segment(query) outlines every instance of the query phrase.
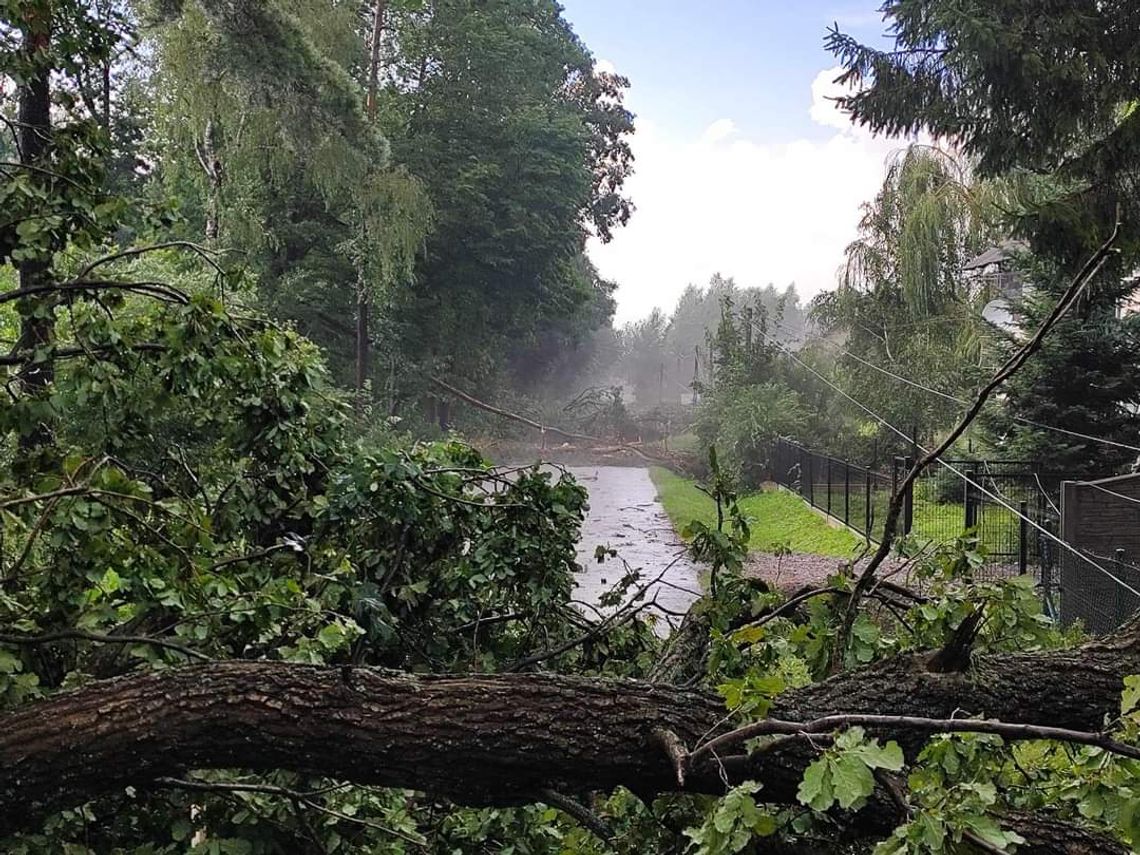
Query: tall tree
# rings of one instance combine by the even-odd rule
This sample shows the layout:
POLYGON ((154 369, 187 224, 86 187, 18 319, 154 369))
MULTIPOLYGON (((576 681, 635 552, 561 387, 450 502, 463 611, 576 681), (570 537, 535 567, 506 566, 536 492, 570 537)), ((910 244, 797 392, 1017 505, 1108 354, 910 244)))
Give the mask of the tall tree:
MULTIPOLYGON (((368 373, 370 333, 368 319, 376 298, 406 283, 430 220, 430 206, 417 180, 395 165, 376 116, 377 92, 370 88, 372 51, 361 47, 378 23, 383 37, 385 8, 373 9, 366 29, 350 5, 304 0, 283 5, 268 1, 244 6, 240 13, 209 3, 186 3, 155 32, 155 48, 160 61, 150 84, 160 108, 152 143, 163 166, 161 178, 168 190, 183 198, 183 209, 194 229, 203 228, 207 238, 253 262, 261 299, 276 315, 294 320, 330 349, 334 366, 360 390, 368 373)), ((382 62, 382 43, 377 39, 376 63, 382 62)))
POLYGON ((900 428, 932 434, 949 422, 958 410, 957 404, 885 376, 876 366, 951 394, 966 394, 978 374, 984 325, 980 310, 990 296, 964 270, 966 263, 1000 234, 993 226, 992 189, 982 182, 974 182, 967 167, 951 154, 925 145, 912 145, 891 158, 880 193, 864 206, 857 239, 848 246, 839 288, 815 299, 813 317, 850 355, 838 358, 840 379, 851 393, 900 428))
MULTIPOLYGON (((1117 254, 1088 292, 1079 312, 1065 321, 1037 364, 1049 370, 1032 369, 1016 382, 1008 399, 1011 415, 1039 416, 1053 425, 1135 444, 1140 424, 1130 413, 1137 400, 1132 346, 1137 320, 1117 318, 1117 305, 1134 287, 1128 276, 1140 261, 1140 198, 1135 191, 1140 173, 1140 113, 1135 102, 1140 80, 1140 7, 1128 0, 1057 2, 1053 0, 969 0, 890 0, 881 9, 896 39, 893 51, 869 47, 835 29, 828 42, 845 67, 841 80, 858 90, 839 102, 859 124, 890 133, 924 130, 955 144, 976 162, 981 177, 1002 177, 1028 191, 1013 212, 1011 232, 1027 239, 1040 262, 1027 267, 1039 299, 1048 303, 1121 220, 1123 226, 1117 254), (1089 400, 1086 385, 1069 382, 1079 376, 1098 382, 1105 394, 1089 400)), ((1120 451, 1105 446, 1059 445, 1011 423, 1007 431, 1023 436, 1022 448, 1064 467, 1114 467, 1122 462, 1120 451)), ((1026 309, 1030 319, 1042 309, 1026 309)))
POLYGON ((389 66, 386 113, 394 155, 424 182, 438 216, 416 274, 416 287, 405 292, 396 312, 405 351, 426 366, 480 381, 504 367, 509 352, 527 369, 525 353, 542 354, 540 339, 553 319, 589 316, 597 308, 596 281, 583 274, 579 258, 589 232, 605 240, 630 214, 630 205, 619 192, 632 163, 628 141, 633 119, 620 103, 625 80, 599 70, 552 0, 438 0, 423 7, 395 13, 401 48, 389 66))

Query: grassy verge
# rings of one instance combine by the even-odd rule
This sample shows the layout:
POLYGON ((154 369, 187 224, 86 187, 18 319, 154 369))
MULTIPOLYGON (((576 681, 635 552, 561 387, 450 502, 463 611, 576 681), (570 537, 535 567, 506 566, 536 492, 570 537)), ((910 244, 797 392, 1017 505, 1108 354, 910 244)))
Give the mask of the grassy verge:
MULTIPOLYGON (((939 544, 951 542, 963 533, 965 524, 965 512, 962 503, 935 504, 917 501, 916 496, 912 533, 919 541, 929 541, 939 544)), ((1003 554, 1015 553, 1018 549, 1020 526, 1019 518, 1011 511, 997 505, 989 504, 979 511, 975 531, 981 543, 988 552, 1003 554)))
MULTIPOLYGON (((849 531, 833 528, 796 496, 783 491, 771 490, 751 495, 740 499, 740 507, 751 520, 751 549, 770 552, 782 545, 794 552, 849 558, 861 542, 849 531)), ((716 511, 713 500, 698 489, 694 481, 680 476, 664 468, 656 467, 649 470, 664 509, 679 532, 694 518, 710 524, 715 523, 716 511)))

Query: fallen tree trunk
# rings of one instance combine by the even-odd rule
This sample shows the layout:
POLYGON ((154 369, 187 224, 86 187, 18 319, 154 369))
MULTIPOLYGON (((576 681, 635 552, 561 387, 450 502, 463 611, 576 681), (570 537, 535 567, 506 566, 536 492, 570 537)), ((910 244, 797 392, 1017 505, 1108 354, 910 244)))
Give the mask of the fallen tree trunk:
MULTIPOLYGON (((708 694, 646 683, 541 675, 421 677, 368 670, 261 662, 223 662, 107 680, 0 716, 0 828, 11 828, 31 816, 192 769, 239 768, 260 771, 281 769, 375 785, 420 789, 467 803, 528 804, 544 787, 569 791, 608 790, 623 784, 646 794, 676 789, 666 754, 654 747, 654 731, 667 729, 692 744, 723 715, 723 704, 708 694)), ((720 783, 709 780, 704 789, 714 792, 720 783)))
MULTIPOLYGON (((1057 727, 1098 732, 1107 718, 1118 714, 1124 676, 1140 673, 1140 618, 1134 619, 1115 635, 1067 650, 974 656, 967 673, 942 673, 929 670, 930 654, 901 655, 780 695, 769 712, 770 718, 807 721, 843 712, 939 718, 985 717, 1011 723, 1042 723, 1057 727)), ((731 779, 751 778, 764 782, 765 797, 778 801, 793 802, 805 765, 813 758, 809 748, 801 743, 753 757, 720 759, 731 779)), ((926 742, 926 735, 903 731, 880 734, 898 741, 910 757, 926 742)))
MULTIPOLYGON (((46 812, 194 769, 237 768, 258 771, 281 769, 366 784, 418 789, 472 804, 518 804, 534 801, 545 788, 578 793, 624 786, 645 797, 672 791, 717 793, 727 781, 763 780, 767 800, 792 802, 810 752, 802 743, 754 757, 723 758, 688 771, 681 785, 668 745, 677 742, 691 750, 724 723, 720 699, 707 693, 651 683, 545 675, 447 676, 422 677, 369 670, 262 662, 221 662, 100 682, 0 715, 0 831, 23 827, 46 812)), ((1044 722, 1059 727, 1094 730, 1118 707, 1123 676, 1140 672, 1140 646, 1135 622, 1116 637, 1067 651, 979 656, 968 674, 933 674, 926 669, 927 656, 902 656, 787 693, 772 711, 773 717, 803 720, 844 712, 949 716, 966 711, 1011 722, 1044 722)), ((1081 852, 1080 847, 1048 848, 1049 833, 1035 852, 1081 852)))

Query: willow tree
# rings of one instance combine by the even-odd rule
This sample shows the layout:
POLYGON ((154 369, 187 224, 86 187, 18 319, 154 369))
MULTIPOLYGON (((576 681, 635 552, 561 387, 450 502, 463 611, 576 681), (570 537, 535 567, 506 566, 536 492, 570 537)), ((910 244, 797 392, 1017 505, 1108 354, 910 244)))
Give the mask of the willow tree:
POLYGON ((1012 422, 1016 416, 1133 445, 1139 425, 1130 413, 1140 396, 1135 383, 1137 319, 1118 318, 1117 308, 1135 288, 1130 276, 1140 260, 1140 208, 1136 187, 1140 172, 1140 115, 1135 98, 1140 77, 1140 7, 1127 1, 1057 3, 1050 0, 1002 0, 959 3, 948 0, 889 0, 881 9, 896 43, 891 51, 865 45, 835 29, 828 42, 845 67, 842 79, 857 91, 839 102, 859 124, 888 133, 927 132, 958 147, 975 163, 978 175, 1049 190, 1010 210, 1010 234, 1025 239, 1035 258, 1027 269, 1037 292, 1023 309, 1028 325, 1049 311, 1075 272, 1121 221, 1115 257, 1089 289, 1079 311, 1062 326, 1056 339, 1007 396, 1006 428, 1020 453, 1051 460, 1056 467, 1085 471, 1120 466, 1125 460, 1119 448, 1065 439, 1012 422))
POLYGON ((854 356, 839 356, 840 375, 851 392, 897 426, 930 434, 946 423, 958 408, 955 404, 887 377, 867 363, 953 394, 967 392, 978 373, 984 327, 980 310, 989 296, 964 270, 966 263, 984 249, 995 235, 992 189, 973 181, 967 165, 949 152, 916 143, 891 158, 883 185, 875 199, 864 205, 857 238, 847 248, 838 288, 817 298, 812 312, 827 332, 842 334, 843 348, 854 356))
POLYGON ((308 333, 330 346, 335 366, 362 383, 369 373, 368 315, 380 297, 409 282, 414 257, 430 224, 431 208, 419 181, 393 162, 382 129, 366 114, 368 76, 365 28, 352 5, 320 2, 254 3, 231 7, 186 2, 155 31, 154 42, 158 62, 149 84, 160 107, 154 138, 165 186, 180 197, 195 231, 218 249, 234 251, 236 257, 256 261, 259 293, 274 315, 297 320, 308 333), (354 333, 363 329, 364 348, 354 333))

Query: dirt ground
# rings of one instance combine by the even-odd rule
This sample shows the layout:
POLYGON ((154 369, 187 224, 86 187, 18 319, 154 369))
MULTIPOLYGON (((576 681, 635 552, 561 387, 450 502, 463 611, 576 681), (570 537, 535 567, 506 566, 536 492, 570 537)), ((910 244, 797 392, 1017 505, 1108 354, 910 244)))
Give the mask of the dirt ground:
MULTIPOLYGON (((828 577, 835 574, 846 561, 838 557, 807 554, 794 554, 782 556, 755 552, 749 555, 745 565, 745 574, 765 580, 785 591, 793 592, 807 586, 816 587, 825 585, 828 577)), ((903 559, 892 557, 887 559, 879 577, 888 577, 900 584, 907 584, 907 569, 903 559)), ((855 564, 855 574, 867 563, 869 557, 865 557, 855 564)))

